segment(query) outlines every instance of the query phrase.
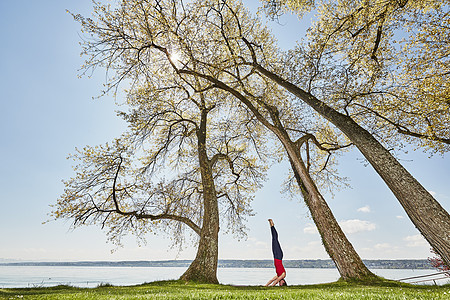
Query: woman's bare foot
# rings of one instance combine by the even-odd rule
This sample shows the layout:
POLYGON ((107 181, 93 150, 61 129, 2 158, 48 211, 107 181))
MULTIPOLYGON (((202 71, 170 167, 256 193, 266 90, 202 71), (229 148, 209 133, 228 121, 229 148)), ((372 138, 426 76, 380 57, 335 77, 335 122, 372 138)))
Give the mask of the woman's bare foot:
POLYGON ((274 223, 272 219, 268 219, 270 226, 274 226, 274 223))

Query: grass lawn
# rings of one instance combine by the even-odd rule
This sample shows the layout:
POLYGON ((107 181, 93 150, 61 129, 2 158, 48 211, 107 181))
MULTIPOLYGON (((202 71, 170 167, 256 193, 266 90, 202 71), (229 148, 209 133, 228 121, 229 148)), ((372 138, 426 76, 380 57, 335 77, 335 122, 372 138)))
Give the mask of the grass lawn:
POLYGON ((102 286, 95 288, 78 288, 67 286, 60 286, 43 288, 0 289, 0 299, 122 299, 450 299, 450 285, 440 286, 418 286, 397 283, 389 281, 368 285, 363 285, 355 283, 338 282, 326 284, 314 285, 279 287, 273 287, 269 288, 253 286, 235 286, 188 283, 182 281, 161 281, 135 286, 102 286))

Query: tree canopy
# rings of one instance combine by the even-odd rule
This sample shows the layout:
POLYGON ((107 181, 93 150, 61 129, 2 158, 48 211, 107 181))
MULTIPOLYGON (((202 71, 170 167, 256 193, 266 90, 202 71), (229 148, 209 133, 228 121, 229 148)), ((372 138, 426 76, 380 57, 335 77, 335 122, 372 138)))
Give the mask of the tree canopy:
POLYGON ((444 153, 450 149, 450 112, 448 83, 449 75, 449 10, 448 1, 359 1, 337 0, 309 1, 295 0, 266 0, 265 2, 266 11, 274 17, 285 12, 292 12, 298 14, 300 18, 313 9, 317 16, 308 32, 307 43, 302 43, 290 52, 292 62, 297 68, 290 79, 295 81, 295 77, 304 78, 305 71, 310 72, 309 80, 303 88, 316 94, 318 88, 327 92, 326 103, 337 110, 352 116, 358 123, 364 124, 381 140, 394 146, 401 140, 433 152, 444 153), (300 69, 298 65, 309 65, 308 69, 300 69), (309 60, 304 60, 306 51, 309 60))
MULTIPOLYGON (((119 243, 122 235, 130 231, 140 237, 157 228, 169 230, 177 243, 183 240, 183 226, 167 226, 170 221, 178 221, 188 226, 196 233, 200 233, 202 214, 202 184, 200 176, 200 168, 197 157, 197 139, 195 131, 200 130, 199 113, 195 114, 192 105, 195 101, 179 94, 146 90, 129 97, 130 112, 121 114, 129 124, 131 130, 111 143, 95 147, 87 146, 70 157, 79 163, 75 168, 76 176, 65 182, 66 188, 65 192, 58 202, 53 216, 60 218, 73 218, 75 226, 90 224, 97 224, 110 229, 108 233, 112 241, 119 243)), ((259 136, 254 130, 257 126, 250 120, 241 121, 228 113, 223 105, 221 110, 215 108, 208 121, 208 134, 206 147, 211 163, 218 198, 221 198, 224 227, 243 234, 245 216, 251 214, 250 203, 253 193, 259 186, 264 177, 266 167, 260 164, 265 153, 252 153, 253 143, 263 142, 264 138, 259 136), (250 131, 244 127, 253 127, 250 131)))
POLYGON ((235 112, 241 109, 228 100, 229 96, 217 90, 203 89, 197 84, 192 86, 176 80, 169 81, 170 73, 167 78, 137 81, 128 93, 127 104, 130 110, 119 114, 129 123, 129 130, 110 145, 86 147, 72 157, 79 162, 76 176, 65 182, 65 192, 58 201, 53 212, 55 218, 73 219, 73 226, 97 224, 106 229, 110 240, 120 246, 121 237, 131 232, 144 241, 147 233, 157 230, 167 231, 176 245, 182 246, 186 236, 184 228, 189 227, 196 233, 198 246, 197 257, 183 275, 183 279, 217 283, 218 235, 220 222, 226 230, 242 236, 245 232, 245 218, 252 214, 250 204, 254 193, 264 178, 266 167, 265 163, 270 147, 260 147, 266 141, 253 118, 241 118, 242 114, 235 112))

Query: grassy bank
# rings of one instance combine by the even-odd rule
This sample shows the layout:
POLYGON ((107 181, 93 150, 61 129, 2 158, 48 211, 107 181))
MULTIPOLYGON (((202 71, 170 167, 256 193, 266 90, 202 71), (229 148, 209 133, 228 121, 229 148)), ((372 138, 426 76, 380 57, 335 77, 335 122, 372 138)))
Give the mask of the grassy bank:
POLYGON ((337 282, 328 284, 300 286, 278 287, 269 288, 252 286, 248 287, 186 283, 182 281, 163 281, 135 286, 101 286, 93 289, 62 286, 47 288, 0 289, 0 299, 7 299, 127 299, 350 299, 450 299, 450 286, 417 286, 387 282, 379 283, 372 285, 362 285, 354 283, 337 282))

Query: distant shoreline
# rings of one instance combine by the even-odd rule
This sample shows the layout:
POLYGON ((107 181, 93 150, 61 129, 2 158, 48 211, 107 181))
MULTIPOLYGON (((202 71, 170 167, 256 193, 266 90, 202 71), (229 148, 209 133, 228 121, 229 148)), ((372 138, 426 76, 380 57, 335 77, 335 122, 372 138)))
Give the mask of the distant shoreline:
MULTIPOLYGON (((0 263, 0 267, 3 266, 66 266, 83 267, 188 267, 192 260, 166 260, 164 261, 85 261, 63 262, 8 262, 0 263)), ((370 269, 434 269, 426 259, 406 259, 402 260, 363 260, 366 266, 370 269)), ((273 260, 219 260, 218 265, 219 268, 273 268, 273 260)), ((283 260, 285 268, 335 268, 334 264, 330 259, 326 260, 319 259, 315 260, 283 260)))

